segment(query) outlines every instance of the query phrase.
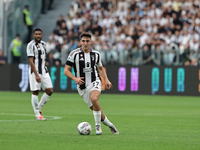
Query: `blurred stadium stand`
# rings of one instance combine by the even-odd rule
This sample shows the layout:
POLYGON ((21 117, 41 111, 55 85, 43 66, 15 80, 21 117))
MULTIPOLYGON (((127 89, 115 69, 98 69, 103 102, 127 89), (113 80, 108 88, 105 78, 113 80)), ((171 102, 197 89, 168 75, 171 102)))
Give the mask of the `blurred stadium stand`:
POLYGON ((59 24, 54 31, 53 35, 50 35, 48 44, 50 48, 48 52, 54 53, 54 59, 58 60, 64 65, 66 58, 62 58, 65 56, 72 50, 80 46, 79 41, 79 34, 84 31, 91 32, 93 35, 93 48, 99 51, 104 65, 111 64, 139 66, 137 65, 149 65, 196 66, 199 62, 200 53, 199 49, 200 42, 199 38, 200 32, 200 6, 198 0, 193 0, 189 1, 183 0, 174 0, 170 1, 164 0, 94 0, 90 1, 86 0, 73 0, 68 15, 62 14, 66 23, 62 28, 59 24))

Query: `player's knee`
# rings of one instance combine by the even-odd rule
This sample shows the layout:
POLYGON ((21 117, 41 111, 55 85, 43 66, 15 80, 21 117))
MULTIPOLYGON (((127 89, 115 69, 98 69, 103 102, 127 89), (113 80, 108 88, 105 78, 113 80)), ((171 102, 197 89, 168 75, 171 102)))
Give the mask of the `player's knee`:
POLYGON ((91 101, 93 105, 94 104, 98 102, 98 98, 96 97, 91 97, 91 101))
POLYGON ((53 93, 53 89, 50 89, 50 93, 48 94, 52 95, 53 93))
POLYGON ((37 91, 32 91, 33 96, 34 95, 38 95, 39 93, 38 89, 37 91))
POLYGON ((47 95, 51 96, 53 93, 53 89, 49 89, 46 91, 47 95))

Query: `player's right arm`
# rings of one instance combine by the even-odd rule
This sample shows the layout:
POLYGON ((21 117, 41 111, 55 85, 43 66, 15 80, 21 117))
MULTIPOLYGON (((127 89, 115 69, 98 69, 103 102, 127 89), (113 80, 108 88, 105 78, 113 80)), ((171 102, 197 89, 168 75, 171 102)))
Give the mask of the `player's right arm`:
POLYGON ((71 52, 68 57, 65 67, 64 72, 63 71, 64 75, 65 75, 73 80, 79 85, 85 84, 83 83, 85 82, 81 79, 84 79, 84 77, 80 77, 78 78, 74 76, 71 72, 71 69, 74 64, 74 59, 75 53, 73 52, 71 52))
POLYGON ((34 62, 34 54, 32 44, 29 43, 27 46, 27 54, 29 62, 29 64, 31 68, 31 69, 35 75, 35 77, 36 81, 40 83, 41 81, 41 79, 36 70, 34 62))
POLYGON ((79 85, 85 84, 83 83, 85 82, 81 79, 85 78, 83 77, 78 78, 73 75, 70 70, 71 70, 72 67, 68 65, 65 65, 64 74, 65 75, 73 80, 79 85))
POLYGON ((31 67, 31 69, 35 75, 35 77, 36 81, 40 83, 41 81, 41 79, 36 70, 35 65, 33 61, 34 61, 34 57, 29 57, 28 60, 29 60, 29 64, 31 67))

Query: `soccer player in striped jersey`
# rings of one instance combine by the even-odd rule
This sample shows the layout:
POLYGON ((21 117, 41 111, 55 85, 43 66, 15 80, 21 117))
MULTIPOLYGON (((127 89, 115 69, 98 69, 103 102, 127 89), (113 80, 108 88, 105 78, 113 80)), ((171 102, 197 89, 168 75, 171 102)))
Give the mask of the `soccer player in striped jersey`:
POLYGON ((112 84, 109 80, 105 71, 103 68, 101 61, 101 57, 99 52, 91 48, 92 41, 91 40, 91 34, 86 32, 84 32, 80 35, 81 39, 80 41, 81 43, 81 47, 71 51, 69 55, 65 66, 64 73, 66 76, 72 79, 77 83, 77 87, 79 95, 80 95, 91 110, 93 110, 94 120, 95 120, 96 134, 98 135, 102 134, 101 123, 101 122, 106 125, 110 128, 112 133, 115 134, 119 134, 119 133, 115 126, 108 119, 103 112, 100 105, 99 101, 99 97, 101 93, 101 80, 99 75, 100 72, 101 76, 105 79, 105 84, 107 89, 111 89, 112 88, 112 84), (70 71, 73 66, 75 71, 75 77, 70 71), (98 72, 99 69, 99 73, 98 72))
POLYGON ((46 53, 46 43, 40 39, 42 39, 42 30, 38 28, 37 28, 33 31, 33 35, 34 39, 28 43, 27 48, 27 54, 29 62, 29 73, 30 89, 32 92, 32 94, 31 101, 36 118, 36 120, 46 120, 46 118, 44 118, 42 114, 41 109, 48 100, 53 92, 52 84, 51 79, 46 66, 45 67, 46 53), (41 88, 46 91, 45 92, 42 96, 40 101, 38 103, 38 96, 41 88))

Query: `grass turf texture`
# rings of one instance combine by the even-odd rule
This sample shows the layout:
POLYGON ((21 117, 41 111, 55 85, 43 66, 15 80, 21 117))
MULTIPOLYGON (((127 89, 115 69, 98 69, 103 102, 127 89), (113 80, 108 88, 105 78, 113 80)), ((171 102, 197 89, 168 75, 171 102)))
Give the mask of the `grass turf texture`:
MULTIPOLYGON (((112 135, 108 127, 107 127, 102 124, 103 135, 95 135, 95 129, 93 129, 90 135, 79 135, 76 128, 80 122, 87 121, 94 127, 94 120, 92 112, 83 101, 78 94, 60 93, 54 93, 48 103, 42 109, 44 117, 48 119, 53 119, 49 116, 63 117, 61 119, 42 121, 36 121, 33 113, 30 99, 32 94, 29 92, 24 93, 18 92, 0 92, 0 150, 31 150, 35 149, 42 150, 79 150, 103 150, 111 149, 120 150, 196 150, 200 149, 200 101, 199 97, 164 96, 122 95, 102 94, 100 98, 100 103, 104 112, 110 121, 114 123, 120 133, 119 135, 112 135)), ((44 93, 41 91, 39 97, 44 93)))

